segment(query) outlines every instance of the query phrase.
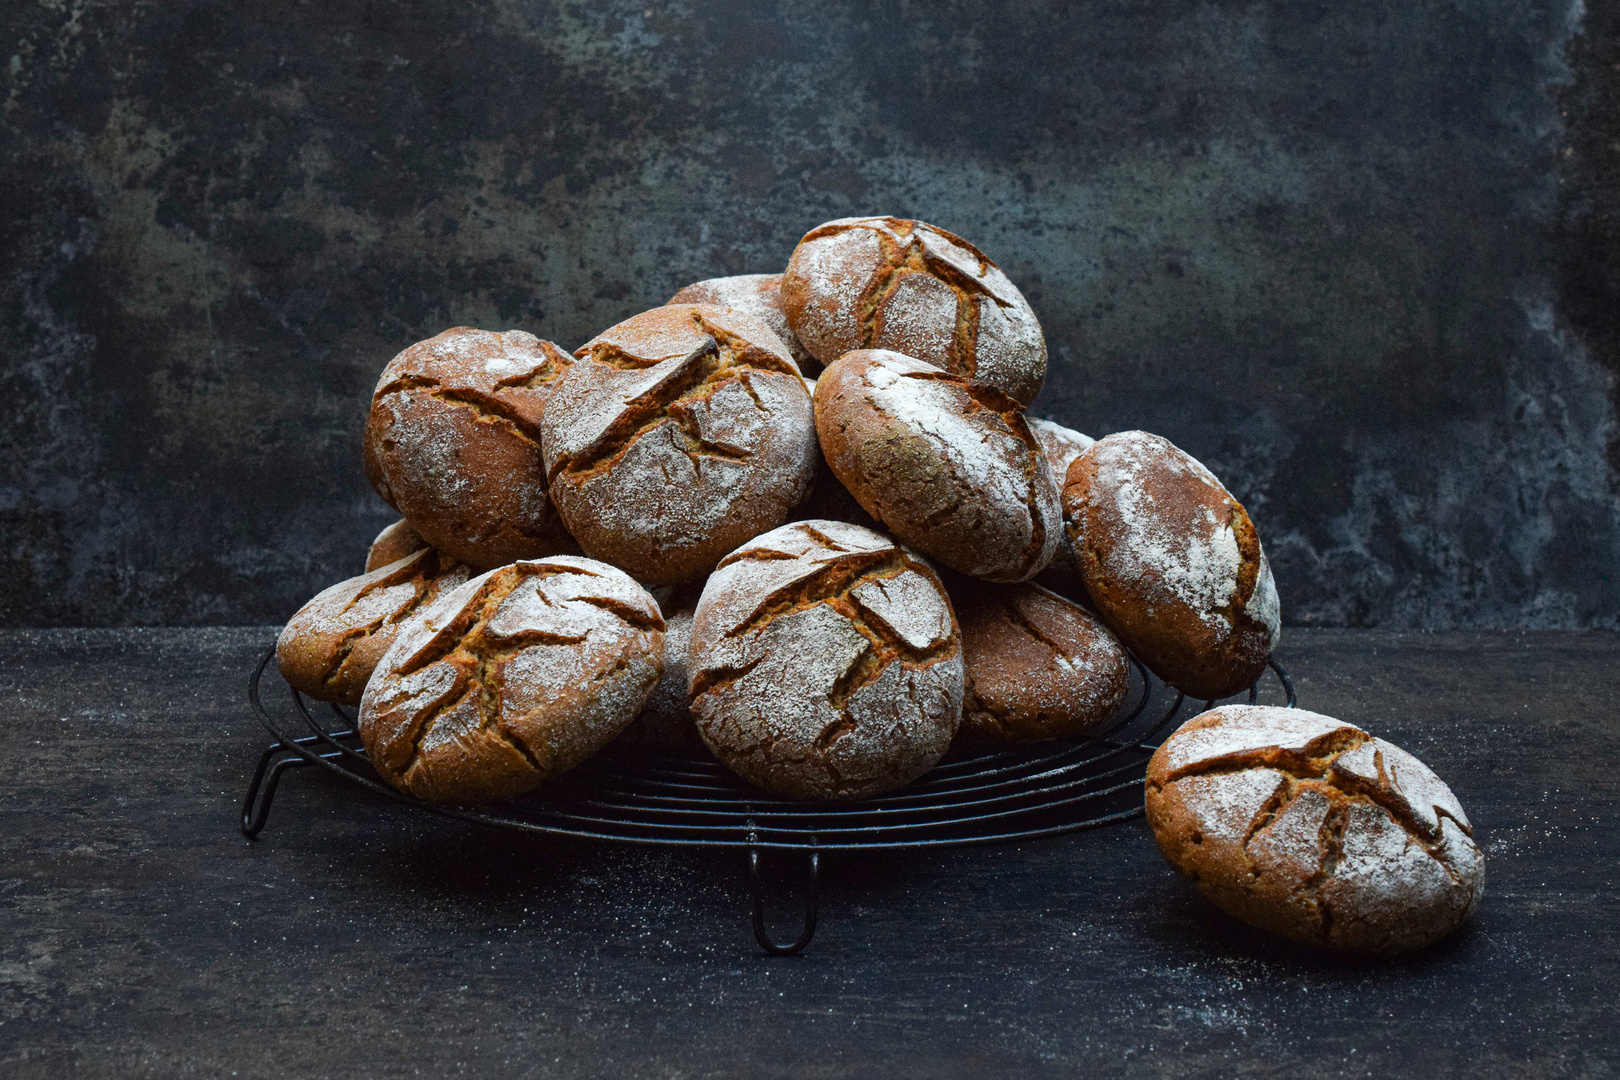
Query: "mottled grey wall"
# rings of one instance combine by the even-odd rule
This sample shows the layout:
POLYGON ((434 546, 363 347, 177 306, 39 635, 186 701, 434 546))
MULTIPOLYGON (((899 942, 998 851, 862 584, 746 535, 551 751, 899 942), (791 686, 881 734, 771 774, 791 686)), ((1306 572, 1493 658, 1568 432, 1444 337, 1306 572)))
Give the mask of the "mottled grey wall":
POLYGON ((881 212, 927 219, 975 240, 1026 290, 1046 328, 1054 364, 1036 411, 1095 434, 1146 426, 1209 462, 1251 509, 1272 555, 1290 622, 1406 626, 1620 626, 1620 435, 1616 428, 1620 229, 1616 228, 1616 16, 1572 2, 1365 0, 1325 3, 943 3, 535 2, 11 0, 1 15, 4 267, 0 267, 0 623, 277 622, 317 588, 358 569, 366 542, 390 517, 364 483, 356 445, 375 374, 401 346, 455 324, 527 328, 569 347, 701 276, 779 270, 800 233, 828 217, 881 212))

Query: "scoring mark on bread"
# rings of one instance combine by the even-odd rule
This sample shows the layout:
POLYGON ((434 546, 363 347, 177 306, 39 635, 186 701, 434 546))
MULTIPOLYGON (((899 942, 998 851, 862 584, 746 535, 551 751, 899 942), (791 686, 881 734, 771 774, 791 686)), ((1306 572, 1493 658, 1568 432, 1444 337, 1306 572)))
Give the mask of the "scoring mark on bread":
MULTIPOLYGON (((387 623, 400 621, 421 608, 426 590, 418 583, 413 598, 407 606, 392 613, 383 612, 369 622, 354 625, 345 630, 336 645, 330 661, 330 666, 322 681, 324 685, 330 686, 338 679, 346 662, 359 642, 370 637, 387 623)), ((403 583, 384 579, 360 589, 338 614, 338 620, 350 612, 358 602, 379 589, 390 588, 403 583)))
MULTIPOLYGON (((548 475, 552 479, 565 472, 577 482, 611 469, 624 456, 640 436, 666 419, 673 420, 679 429, 684 451, 700 472, 702 456, 749 462, 754 455, 751 450, 704 437, 692 407, 712 396, 724 385, 736 381, 761 412, 769 412, 749 378, 754 371, 800 375, 780 358, 706 321, 700 314, 694 313, 693 324, 705 336, 699 346, 676 360, 670 373, 644 392, 624 403, 623 410, 589 445, 572 454, 559 454, 548 475)), ((593 348, 589 360, 620 370, 639 370, 670 362, 670 358, 651 359, 635 356, 613 342, 602 342, 593 348)))
POLYGON ((431 548, 424 548, 401 561, 406 564, 360 588, 330 621, 339 622, 370 595, 408 583, 414 586, 414 596, 410 601, 390 612, 382 612, 372 620, 347 627, 334 647, 329 667, 322 680, 323 685, 332 686, 344 673, 344 666, 359 644, 385 628, 397 627, 441 595, 446 585, 455 586, 466 580, 467 573, 464 565, 444 557, 431 548))

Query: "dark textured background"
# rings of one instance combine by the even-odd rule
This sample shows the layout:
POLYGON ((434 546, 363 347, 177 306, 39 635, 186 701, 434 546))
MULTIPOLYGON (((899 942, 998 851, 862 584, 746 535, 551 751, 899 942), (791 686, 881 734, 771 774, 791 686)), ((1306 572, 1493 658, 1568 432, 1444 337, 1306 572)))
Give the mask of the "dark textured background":
POLYGON ((1408 627, 1620 627, 1620 390, 1618 6, 1491 0, 1462 4, 1377 0, 1325 3, 627 3, 11 0, 0 14, 3 263, 0 267, 0 624, 279 622, 317 588, 358 570, 367 540, 390 518, 363 481, 356 444, 376 372, 401 347, 456 323, 529 329, 568 347, 706 275, 779 270, 801 232, 830 217, 876 212, 922 217, 977 241, 1025 288, 1046 328, 1054 364, 1036 410, 1097 435, 1137 425, 1162 432, 1210 464, 1252 509, 1275 564, 1289 622, 1408 627))

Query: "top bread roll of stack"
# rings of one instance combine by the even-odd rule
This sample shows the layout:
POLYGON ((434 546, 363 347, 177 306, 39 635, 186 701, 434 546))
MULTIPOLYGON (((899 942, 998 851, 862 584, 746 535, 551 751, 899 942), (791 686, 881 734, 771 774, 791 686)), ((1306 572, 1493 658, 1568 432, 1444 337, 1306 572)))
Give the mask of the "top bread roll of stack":
POLYGON ((1252 520, 1208 469, 1162 438, 1133 431, 1098 439, 1025 413, 1046 379, 1047 347, 1031 305, 989 256, 963 238, 921 221, 871 216, 826 222, 803 236, 782 273, 705 279, 601 332, 571 353, 526 332, 457 327, 406 348, 383 367, 364 432, 362 462, 377 493, 403 517, 374 541, 362 576, 326 589, 288 623, 279 651, 287 679, 310 696, 359 704, 362 737, 390 755, 384 777, 425 797, 462 800, 511 796, 618 739, 626 751, 705 747, 753 783, 795 798, 851 798, 893 789, 928 770, 955 738, 995 742, 1078 737, 1107 718, 1122 699, 1127 648, 1170 684, 1199 697, 1229 696, 1254 682, 1278 636, 1277 592, 1252 520))

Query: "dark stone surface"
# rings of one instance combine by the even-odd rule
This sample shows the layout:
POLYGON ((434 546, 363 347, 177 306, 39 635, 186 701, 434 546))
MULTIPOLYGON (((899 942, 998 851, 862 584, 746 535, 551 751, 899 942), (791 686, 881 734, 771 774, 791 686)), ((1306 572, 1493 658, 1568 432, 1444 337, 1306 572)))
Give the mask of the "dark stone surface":
POLYGON ((1404 960, 1357 964, 1282 945, 1221 917, 1164 866, 1142 821, 1042 842, 942 852, 828 859, 821 931, 803 959, 761 958, 747 929, 741 856, 619 848, 511 835, 406 810, 327 775, 294 774, 284 783, 263 839, 249 844, 236 833, 237 800, 263 743, 242 701, 245 679, 272 629, 226 630, 6 632, 0 635, 0 1077, 284 1076, 379 1077, 427 1075, 659 1077, 1316 1076, 1609 1077, 1620 1054, 1620 907, 1615 900, 1620 847, 1613 821, 1620 789, 1620 636, 1563 634, 1412 636, 1380 631, 1294 631, 1284 652, 1305 705, 1361 724, 1422 756, 1459 794, 1487 851, 1487 894, 1477 917, 1452 939, 1404 960))
POLYGON ((832 216, 886 211, 935 221, 983 245, 1028 293, 1049 334, 1053 372, 1037 410, 1096 434, 1137 426, 1158 430, 1212 465, 1254 513, 1273 557, 1291 622, 1402 627, 1620 627, 1620 382, 1620 78, 1614 5, 1550 2, 1277 4, 698 3, 348 0, 18 2, 0 12, 7 89, 0 113, 0 335, 0 624, 279 622, 318 588, 353 572, 387 514, 362 481, 356 445, 374 375, 399 348, 456 323, 530 329, 570 347, 701 276, 779 270, 801 232, 832 216))

